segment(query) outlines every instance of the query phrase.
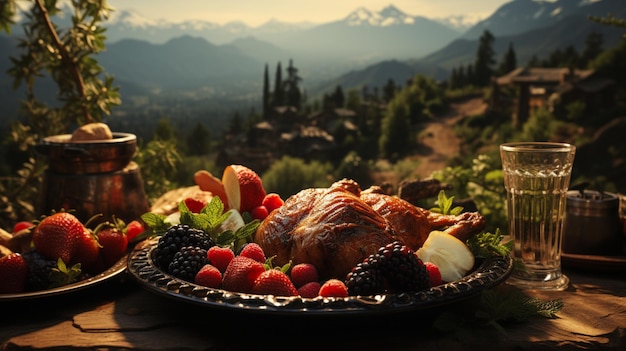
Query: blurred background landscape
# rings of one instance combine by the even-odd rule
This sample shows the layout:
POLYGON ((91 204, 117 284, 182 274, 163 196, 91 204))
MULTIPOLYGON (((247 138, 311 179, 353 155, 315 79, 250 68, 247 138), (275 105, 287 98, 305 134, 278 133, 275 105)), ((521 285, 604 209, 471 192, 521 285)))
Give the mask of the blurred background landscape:
MULTIPOLYGON (((321 186, 343 176, 357 179, 364 186, 386 183, 394 192, 402 179, 436 177, 455 186, 457 198, 500 197, 500 179, 489 172, 499 170, 498 143, 519 139, 566 141, 580 146, 573 182, 585 182, 604 191, 625 192, 626 152, 623 144, 626 92, 625 27, 591 19, 612 16, 626 19, 626 8, 622 0, 550 1, 519 0, 494 2, 494 8, 481 17, 452 8, 450 15, 427 16, 391 3, 375 9, 361 5, 328 22, 292 21, 279 15, 254 25, 236 18, 222 23, 196 19, 168 20, 147 17, 119 1, 108 1, 115 10, 105 22, 106 49, 94 56, 105 72, 113 77, 123 102, 102 119, 114 130, 136 134, 145 150, 151 141, 170 141, 179 156, 174 170, 158 173, 143 154, 138 157, 148 184, 165 184, 148 189, 153 198, 172 188, 191 184, 193 170, 208 169, 219 176, 224 164, 245 163, 262 174, 268 190, 287 196, 306 186, 321 186), (440 145, 427 142, 438 136, 424 132, 430 124, 440 122, 451 113, 459 115, 451 128, 459 147, 441 163, 446 165, 436 174, 416 174, 419 164, 440 145), (538 86, 537 100, 521 100, 519 87, 499 79, 520 68, 542 68, 561 74, 561 81, 538 86), (589 93, 566 101, 561 82, 571 72, 573 90, 589 93), (485 106, 469 115, 459 112, 459 104, 478 101, 485 106), (284 174, 299 168, 304 170, 298 180, 287 183, 284 174), (527 101, 528 115, 520 115, 520 101, 527 101), (590 93, 611 96, 600 104, 590 93)), ((12 123, 29 120, 19 108, 27 90, 23 85, 14 90, 12 76, 0 73, 0 127, 2 139, 8 139, 12 123)), ((0 32, 0 72, 7 72, 13 64, 10 58, 20 56, 21 17, 10 34, 0 32)), ((32 154, 18 152, 6 141, 2 147, 0 174, 11 177, 32 154)), ((54 80, 44 77, 36 89, 39 99, 54 106, 58 95, 54 80)), ((55 19, 59 27, 69 26, 71 9, 66 6, 55 19)))

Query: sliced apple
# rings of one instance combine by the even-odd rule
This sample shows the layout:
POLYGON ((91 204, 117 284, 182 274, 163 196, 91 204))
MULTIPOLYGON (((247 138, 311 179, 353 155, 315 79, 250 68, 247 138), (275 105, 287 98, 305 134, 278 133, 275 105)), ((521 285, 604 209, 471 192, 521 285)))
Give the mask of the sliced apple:
POLYGON ((424 262, 431 262, 439 267, 443 282, 452 282, 460 279, 466 275, 473 267, 475 262, 474 256, 465 243, 451 235, 441 231, 432 231, 429 235, 423 246, 416 251, 416 255, 424 262))
POLYGON ((261 205, 266 193, 259 175, 251 169, 241 165, 230 165, 225 168, 222 181, 228 201, 228 205, 230 209, 235 209, 242 213, 249 212, 256 207, 261 205))
POLYGON ((226 212, 229 214, 226 220, 219 225, 217 232, 223 232, 229 230, 236 232, 237 230, 245 225, 245 222, 238 210, 231 209, 226 212))
POLYGON ((207 170, 198 170, 194 175, 194 181, 198 186, 201 190, 211 192, 214 196, 218 196, 224 204, 225 208, 229 208, 228 205, 228 198, 226 193, 225 188, 221 180, 213 175, 207 170))

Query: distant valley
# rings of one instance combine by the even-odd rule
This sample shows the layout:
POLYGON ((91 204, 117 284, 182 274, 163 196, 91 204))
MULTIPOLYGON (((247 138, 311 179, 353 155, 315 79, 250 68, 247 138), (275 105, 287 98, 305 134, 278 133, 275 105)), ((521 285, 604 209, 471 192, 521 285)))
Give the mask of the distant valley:
MULTIPOLYGON (((590 21, 588 15, 605 16, 609 13, 622 18, 626 18, 626 8, 622 0, 580 1, 561 0, 550 2, 515 0, 500 7, 491 16, 463 31, 442 22, 418 16, 410 16, 391 4, 380 12, 371 12, 364 8, 357 9, 341 20, 320 25, 268 23, 265 27, 253 29, 241 24, 219 26, 208 23, 185 23, 174 26, 167 23, 134 24, 132 13, 121 13, 106 24, 108 37, 107 50, 96 57, 120 88, 126 107, 139 106, 151 96, 161 96, 174 100, 218 100, 226 112, 229 105, 241 107, 243 102, 252 108, 259 108, 265 64, 273 77, 278 61, 284 70, 291 59, 302 79, 302 88, 310 99, 331 91, 338 85, 345 89, 382 86, 390 79, 401 85, 417 73, 443 80, 448 78, 451 69, 474 62, 479 37, 487 29, 496 37, 494 48, 498 61, 511 43, 514 47, 519 65, 523 65, 533 56, 543 58, 555 50, 572 46, 579 50, 584 47, 586 37, 593 31, 602 32, 605 48, 617 45, 626 31, 622 28, 611 27, 590 21)), ((0 118, 3 122, 14 118, 21 92, 12 91, 10 77, 0 74, 0 102, 5 107, 0 118)), ((5 72, 10 66, 9 57, 18 55, 16 35, 10 37, 0 33, 0 71, 5 72)), ((47 98, 54 99, 54 90, 42 89, 47 98)))

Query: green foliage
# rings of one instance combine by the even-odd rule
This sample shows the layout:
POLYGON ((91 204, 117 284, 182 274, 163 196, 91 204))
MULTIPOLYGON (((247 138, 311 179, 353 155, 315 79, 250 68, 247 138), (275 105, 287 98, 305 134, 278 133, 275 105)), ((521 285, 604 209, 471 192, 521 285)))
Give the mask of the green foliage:
POLYGON ((473 159, 471 167, 459 166, 451 167, 450 165, 443 170, 432 173, 433 178, 453 186, 452 192, 459 199, 472 198, 477 207, 478 211, 484 216, 487 222, 487 231, 495 231, 499 228, 508 228, 507 216, 505 210, 506 193, 503 184, 503 175, 499 156, 491 156, 482 154, 473 159))
POLYGON ((456 215, 460 214, 463 210, 463 208, 459 206, 453 206, 454 196, 447 197, 444 190, 441 190, 438 195, 438 197, 435 203, 437 206, 430 209, 431 212, 439 213, 445 215, 456 215))
POLYGON ((548 141, 552 138, 554 130, 554 117, 550 111, 546 108, 540 108, 531 113, 528 120, 524 124, 522 128, 522 134, 521 139, 528 141, 548 141))
POLYGON ((370 186, 372 181, 369 175, 369 166, 368 162, 359 156, 357 152, 351 150, 342 160, 334 173, 335 179, 340 179, 344 178, 353 179, 363 187, 370 186))
POLYGON ((168 191, 173 189, 178 185, 171 180, 176 178, 176 174, 178 166, 182 161, 182 157, 178 152, 174 141, 154 139, 144 145, 140 145, 139 150, 135 158, 137 163, 140 165, 142 177, 144 181, 144 187, 149 201, 152 202, 159 197, 168 191))
MULTIPOLYGON (((99 25, 109 14, 110 9, 106 1, 75 0, 71 3, 74 9, 69 28, 61 28, 54 23, 55 16, 61 12, 55 0, 34 0, 30 9, 24 12, 24 35, 19 41, 20 57, 11 57, 12 66, 8 71, 15 89, 25 86, 26 92, 21 113, 25 115, 24 122, 18 121, 12 124, 8 143, 20 151, 21 155, 13 155, 23 160, 23 166, 14 174, 3 178, 0 187, 0 201, 1 221, 9 223, 17 219, 36 217, 34 205, 40 201, 37 192, 43 181, 42 174, 46 167, 45 160, 35 157, 35 146, 45 137, 69 132, 71 128, 87 123, 100 120, 110 113, 111 108, 121 102, 118 87, 113 87, 113 78, 105 74, 95 58, 98 53, 104 50, 105 30, 99 25), (57 102, 51 107, 37 99, 36 84, 44 77, 49 77, 58 85, 57 102)), ((0 30, 10 32, 17 9, 15 0, 0 1, 0 30)))
POLYGON ((411 129, 409 115, 409 109, 407 104, 399 99, 395 99, 390 102, 386 113, 382 121, 381 131, 381 135, 379 139, 379 148, 381 156, 389 158, 396 158, 407 152, 411 143, 411 129))
POLYGON ((328 187, 334 180, 332 176, 332 166, 327 163, 322 163, 318 161, 312 161, 308 163, 301 159, 285 156, 273 163, 267 171, 262 175, 262 179, 265 189, 269 192, 274 192, 280 194, 282 198, 287 198, 303 189, 319 187, 328 187))
POLYGON ((497 256, 505 256, 509 255, 513 248, 513 241, 509 241, 503 244, 503 236, 499 228, 494 232, 496 233, 484 232, 473 236, 467 240, 467 244, 475 258, 485 258, 496 255, 497 256))

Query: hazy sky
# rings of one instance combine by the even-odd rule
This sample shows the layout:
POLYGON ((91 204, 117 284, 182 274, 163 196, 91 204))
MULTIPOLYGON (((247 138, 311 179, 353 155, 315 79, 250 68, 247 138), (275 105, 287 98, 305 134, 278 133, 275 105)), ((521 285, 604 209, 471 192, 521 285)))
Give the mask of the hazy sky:
POLYGON ((176 22, 184 20, 197 19, 205 20, 221 24, 237 20, 242 21, 252 26, 260 25, 272 19, 276 19, 285 22, 299 22, 306 21, 316 23, 323 23, 341 19, 357 8, 364 7, 373 11, 378 11, 391 4, 409 15, 416 15, 432 18, 445 17, 453 15, 466 15, 471 17, 483 19, 491 14, 503 4, 513 0, 355 0, 309 0, 305 1, 293 0, 185 0, 181 1, 161 0, 109 0, 109 5, 119 10, 128 9, 136 11, 146 18, 155 20, 160 19, 176 22))

